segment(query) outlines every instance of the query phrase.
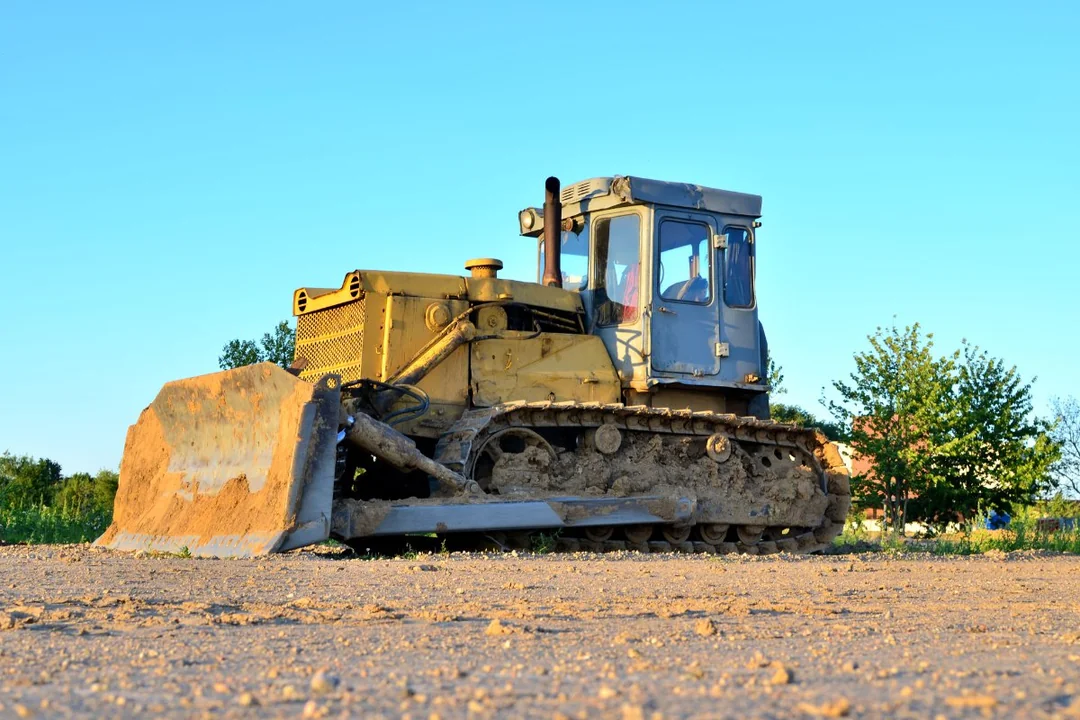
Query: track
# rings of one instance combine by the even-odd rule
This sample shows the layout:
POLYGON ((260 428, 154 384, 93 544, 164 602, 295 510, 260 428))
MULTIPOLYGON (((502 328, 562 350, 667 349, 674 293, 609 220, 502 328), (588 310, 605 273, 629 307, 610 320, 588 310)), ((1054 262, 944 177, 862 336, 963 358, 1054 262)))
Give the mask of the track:
MULTIPOLYGON (((819 431, 734 415, 609 404, 561 402, 520 403, 467 411, 439 441, 435 460, 475 480, 489 492, 535 495, 646 494, 657 486, 694 486, 700 504, 730 506, 736 498, 724 494, 732 472, 706 477, 710 467, 733 468, 737 480, 758 482, 768 492, 786 502, 798 523, 753 524, 751 517, 741 522, 694 522, 690 525, 608 526, 562 530, 555 543, 556 551, 619 551, 771 554, 776 552, 807 553, 823 550, 842 529, 850 504, 849 476, 835 446, 819 431), (807 492, 807 473, 820 492, 807 492), (619 467, 627 473, 610 482, 619 467), (799 493, 807 496, 801 507, 799 493)), ((491 533, 488 537, 504 547, 527 547, 531 541, 522 534, 491 533)))

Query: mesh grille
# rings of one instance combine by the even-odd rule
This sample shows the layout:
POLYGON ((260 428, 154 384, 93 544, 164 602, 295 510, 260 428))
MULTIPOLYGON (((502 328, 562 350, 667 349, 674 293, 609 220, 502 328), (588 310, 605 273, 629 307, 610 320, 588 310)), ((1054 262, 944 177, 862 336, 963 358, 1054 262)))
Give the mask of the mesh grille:
POLYGON ((332 373, 339 374, 344 382, 360 379, 363 347, 363 327, 365 319, 365 304, 363 298, 355 301, 298 316, 295 356, 308 360, 308 366, 299 374, 302 379, 314 381, 326 374, 332 373))

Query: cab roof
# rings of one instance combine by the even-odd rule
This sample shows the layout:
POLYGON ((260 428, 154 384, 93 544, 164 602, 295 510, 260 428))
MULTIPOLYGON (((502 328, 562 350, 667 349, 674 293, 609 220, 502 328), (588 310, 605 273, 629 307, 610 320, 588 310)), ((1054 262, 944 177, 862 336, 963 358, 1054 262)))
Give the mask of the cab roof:
MULTIPOLYGON (((757 218, 761 215, 761 196, 712 188, 694 184, 661 181, 633 176, 602 177, 581 181, 562 188, 560 198, 563 208, 563 217, 571 217, 592 211, 633 204, 649 204, 691 209, 757 218)), ((522 236, 539 237, 543 228, 543 208, 531 207, 520 212, 522 236), (533 225, 527 226, 523 219, 531 215, 533 225)))

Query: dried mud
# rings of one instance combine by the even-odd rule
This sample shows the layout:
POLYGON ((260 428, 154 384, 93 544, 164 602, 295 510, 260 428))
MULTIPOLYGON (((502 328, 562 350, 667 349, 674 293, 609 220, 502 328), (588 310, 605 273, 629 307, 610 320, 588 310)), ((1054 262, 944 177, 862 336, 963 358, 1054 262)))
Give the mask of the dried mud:
POLYGON ((584 450, 560 453, 555 459, 541 447, 526 447, 523 453, 501 455, 492 470, 492 485, 505 497, 528 497, 564 495, 627 497, 637 495, 658 495, 690 498, 703 508, 716 508, 715 522, 745 522, 764 505, 768 505, 771 516, 790 526, 817 526, 822 520, 828 501, 815 472, 807 463, 780 450, 769 450, 755 457, 738 447, 726 462, 717 463, 704 454, 704 438, 655 435, 648 437, 627 433, 620 451, 611 457, 584 450))
POLYGON ((328 549, 254 559, 226 561, 114 553, 84 546, 0 547, 0 717, 455 717, 778 718, 825 717, 1080 717, 1080 558, 1020 552, 968 558, 859 556, 754 558, 632 554, 530 556, 457 554, 371 561, 328 549))

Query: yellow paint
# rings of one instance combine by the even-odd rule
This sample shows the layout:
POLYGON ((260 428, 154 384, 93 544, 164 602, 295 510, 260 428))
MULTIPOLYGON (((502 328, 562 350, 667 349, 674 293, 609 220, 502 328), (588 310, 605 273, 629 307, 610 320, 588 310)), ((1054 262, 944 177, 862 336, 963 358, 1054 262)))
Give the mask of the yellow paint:
POLYGON ((582 402, 619 402, 621 398, 619 382, 602 341, 596 336, 546 333, 533 337, 531 333, 508 332, 504 338, 474 342, 471 351, 471 377, 474 405, 487 406, 509 401, 570 400, 582 402))

